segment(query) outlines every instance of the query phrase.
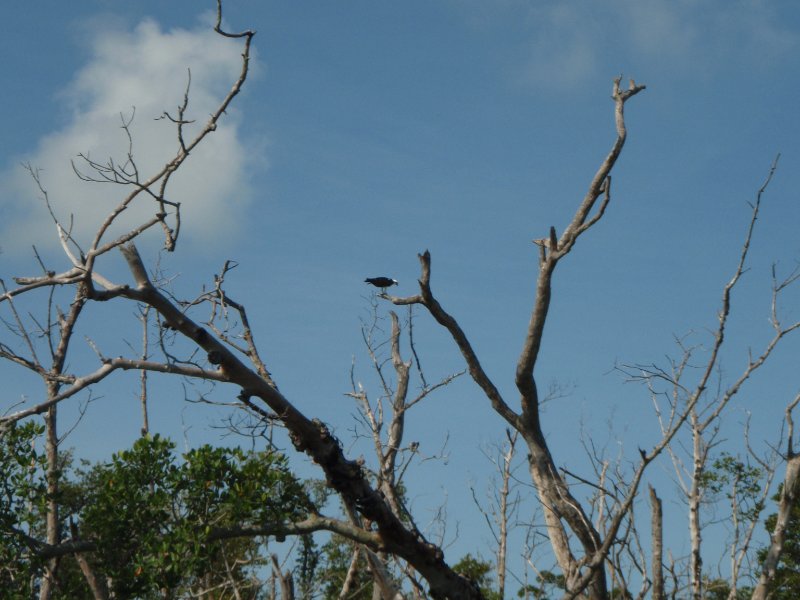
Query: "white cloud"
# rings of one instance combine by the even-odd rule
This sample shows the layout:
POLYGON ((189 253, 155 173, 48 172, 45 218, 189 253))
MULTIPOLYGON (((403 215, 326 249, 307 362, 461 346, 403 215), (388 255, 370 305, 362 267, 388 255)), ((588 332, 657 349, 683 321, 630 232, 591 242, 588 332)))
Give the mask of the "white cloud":
POLYGON ((593 28, 591 14, 578 6, 567 3, 558 3, 554 5, 538 5, 530 11, 528 18, 536 34, 531 38, 528 63, 523 68, 522 81, 537 87, 569 88, 584 80, 594 69, 596 65, 592 36, 585 34, 593 28))
POLYGON ((615 0, 614 9, 633 51, 675 60, 681 68, 714 69, 732 60, 761 61, 791 50, 797 44, 797 35, 784 27, 770 3, 758 0, 615 0))
MULTIPOLYGON (((68 223, 70 213, 75 215, 75 238, 86 244, 104 217, 132 188, 109 184, 92 184, 79 181, 72 170, 71 159, 80 167, 79 153, 89 154, 93 160, 105 163, 110 156, 119 164, 123 164, 129 145, 121 125, 120 113, 129 116, 135 106, 135 118, 132 125, 133 154, 143 180, 177 154, 176 126, 166 120, 156 120, 166 110, 174 116, 183 97, 191 68, 190 104, 186 118, 197 120, 187 131, 187 139, 203 125, 234 82, 241 69, 241 41, 222 38, 205 25, 197 29, 164 31, 153 21, 144 21, 132 31, 98 30, 91 41, 89 61, 57 97, 66 104, 68 117, 64 126, 39 140, 33 153, 20 157, 0 175, 0 234, 5 252, 12 253, 30 248, 31 243, 55 242, 55 229, 31 179, 18 163, 28 162, 39 170, 57 216, 68 223)), ((172 179, 167 198, 182 204, 182 242, 218 240, 231 235, 241 221, 250 195, 247 172, 261 152, 245 145, 235 108, 224 115, 218 129, 204 140, 172 179)), ((138 206, 124 213, 124 229, 154 213, 155 205, 142 196, 138 206)))
POLYGON ((615 7, 616 13, 615 17, 622 25, 620 29, 624 32, 633 51, 650 56, 660 55, 672 58, 682 58, 702 41, 698 38, 699 18, 704 18, 702 12, 691 6, 692 2, 665 2, 661 0, 618 0, 615 7))
POLYGON ((512 13, 526 15, 529 45, 528 58, 520 70, 520 81, 538 88, 572 88, 585 84, 593 77, 609 78, 613 73, 597 73, 597 67, 611 57, 629 62, 618 66, 621 71, 637 63, 695 77, 732 64, 764 65, 778 57, 796 50, 799 41, 797 33, 786 28, 774 4, 761 0, 609 0, 601 4, 590 0, 545 0, 531 4, 519 1, 512 13))

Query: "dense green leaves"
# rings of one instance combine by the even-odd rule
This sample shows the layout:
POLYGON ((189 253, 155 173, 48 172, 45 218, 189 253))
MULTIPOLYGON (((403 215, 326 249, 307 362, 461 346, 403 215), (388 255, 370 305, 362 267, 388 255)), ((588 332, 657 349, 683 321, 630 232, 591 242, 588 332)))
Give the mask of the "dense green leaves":
POLYGON ((337 600, 349 573, 350 575, 349 586, 350 592, 347 596, 348 600, 371 600, 373 596, 373 583, 362 554, 358 556, 352 572, 349 571, 354 554, 355 544, 339 536, 334 535, 323 547, 322 566, 319 575, 323 582, 321 598, 325 600, 337 600))
POLYGON ((563 575, 554 573, 548 570, 543 570, 538 574, 537 579, 538 586, 529 584, 518 591, 518 597, 523 598, 531 598, 535 600, 548 600, 551 598, 556 598, 561 596, 566 587, 566 582, 563 575))
POLYGON ((502 600, 498 592, 492 587, 494 586, 492 575, 493 567, 491 563, 478 558, 473 557, 471 554, 467 554, 457 563, 453 567, 454 571, 466 577, 473 582, 475 586, 479 588, 487 600, 502 600))
POLYGON ((739 459, 727 453, 722 453, 712 464, 710 469, 702 472, 699 476, 699 486, 710 494, 712 498, 724 494, 731 505, 736 507, 738 520, 752 521, 758 518, 764 505, 760 500, 761 483, 764 473, 760 468, 751 466, 743 462, 739 459))
MULTIPOLYGON (((94 550, 83 554, 89 563, 110 585, 110 591, 118 597, 162 598, 164 593, 179 594, 198 586, 206 588, 226 583, 218 580, 224 576, 230 584, 247 579, 246 571, 258 568, 266 554, 258 551, 261 542, 249 539, 216 539, 225 528, 274 524, 303 518, 313 506, 301 482, 290 473, 284 456, 276 452, 245 452, 237 448, 200 447, 178 457, 172 442, 157 435, 140 438, 131 449, 116 453, 109 462, 80 471, 65 479, 60 493, 63 510, 63 531, 73 530, 81 540, 91 542, 94 550)), ((0 540, 0 560, 5 566, 1 582, 14 587, 41 568, 26 546, 26 532, 32 535, 41 527, 41 506, 47 496, 41 479, 42 459, 35 451, 35 440, 42 430, 26 424, 5 434, 0 455, 0 470, 4 484, 0 508, 3 536, 0 540)), ((84 589, 72 556, 61 560, 57 598, 83 597, 89 591, 84 589)))
POLYGON ((184 580, 201 577, 219 562, 225 543, 209 541, 209 533, 220 528, 281 522, 303 517, 311 506, 302 485, 289 471, 283 456, 273 452, 246 453, 239 449, 204 447, 189 451, 179 463, 174 453, 174 443, 157 436, 139 439, 132 449, 115 455, 110 464, 98 466, 89 475, 93 485, 89 490, 90 502, 83 514, 81 524, 84 534, 97 541, 99 551, 97 555, 101 570, 112 577, 120 595, 141 595, 147 590, 176 589, 184 580))
POLYGON ((46 501, 46 488, 41 474, 45 460, 43 454, 38 452, 36 443, 43 431, 42 427, 32 422, 21 424, 13 425, 0 436, 0 512, 0 589, 11 590, 25 586, 38 566, 38 562, 32 560, 27 536, 34 535, 46 501))
MULTIPOLYGON (((72 471, 68 452, 62 453, 64 463, 58 499, 62 509, 62 535, 91 543, 91 550, 82 555, 117 597, 157 598, 187 596, 200 590, 218 589, 221 597, 233 585, 241 597, 254 600, 265 596, 264 577, 268 564, 267 540, 246 538, 223 539, 217 534, 229 528, 275 524, 304 518, 316 506, 328 502, 328 490, 318 482, 300 482, 289 470, 286 458, 277 452, 203 446, 179 456, 172 441, 156 435, 139 438, 131 448, 113 455, 110 461, 72 471)), ((40 451, 42 427, 30 422, 9 428, 0 439, 0 589, 9 590, 4 597, 24 599, 33 596, 44 564, 37 556, 43 534, 43 516, 47 495, 43 477, 44 457, 40 451)), ((356 552, 353 543, 334 535, 322 540, 310 535, 299 537, 293 566, 297 598, 338 598, 356 552)), ((734 500, 742 520, 756 519, 761 508, 758 498, 760 471, 724 454, 703 475, 702 485, 709 495, 734 500)), ((800 510, 795 506, 772 597, 776 600, 793 600, 800 585, 800 510)), ((490 562, 467 554, 453 568, 470 579, 488 600, 500 600, 493 582, 494 568, 490 562)), ((61 557, 54 600, 91 596, 73 555, 61 557)), ((564 586, 563 576, 543 570, 536 584, 519 589, 519 597, 546 599, 559 596, 564 586)), ((359 553, 351 578, 350 599, 372 598, 373 581, 363 553, 359 553)), ((727 598, 731 588, 726 581, 707 579, 704 586, 708 597, 727 598)), ((739 588, 737 598, 749 595, 750 588, 739 588)), ((774 526, 774 515, 766 523, 768 530, 774 526)), ((625 594, 615 590, 613 597, 625 598, 625 594)))

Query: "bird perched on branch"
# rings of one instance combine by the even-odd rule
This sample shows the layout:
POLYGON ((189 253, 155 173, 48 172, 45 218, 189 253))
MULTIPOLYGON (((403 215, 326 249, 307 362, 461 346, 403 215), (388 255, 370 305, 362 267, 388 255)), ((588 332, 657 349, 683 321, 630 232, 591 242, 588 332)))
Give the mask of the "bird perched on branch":
POLYGON ((387 277, 375 277, 373 278, 366 278, 364 281, 378 288, 385 292, 386 288, 398 284, 397 280, 387 277))

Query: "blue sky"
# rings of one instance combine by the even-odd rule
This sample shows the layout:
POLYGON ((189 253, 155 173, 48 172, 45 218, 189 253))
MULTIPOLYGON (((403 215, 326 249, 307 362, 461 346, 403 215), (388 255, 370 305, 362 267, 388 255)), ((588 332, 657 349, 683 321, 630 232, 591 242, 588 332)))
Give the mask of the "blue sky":
MULTIPOLYGON (((604 220, 583 239, 559 269, 538 377, 570 387, 571 395, 546 409, 545 428, 552 433, 557 462, 579 469, 586 462, 574 446, 583 427, 630 457, 653 440, 657 428, 644 390, 627 384, 613 370, 614 363, 653 362, 675 352, 671 337, 714 326, 721 288, 732 272, 752 201, 778 151, 783 158, 767 195, 744 288, 733 304, 737 311, 724 373, 734 375, 768 335, 769 265, 789 270, 799 257, 800 175, 800 6, 793 2, 745 1, 441 1, 433 2, 228 2, 225 16, 232 29, 257 29, 252 76, 215 138, 193 158, 173 191, 184 207, 185 227, 178 254, 161 258, 179 293, 190 297, 229 257, 239 262, 229 288, 247 306, 265 357, 283 392, 310 416, 322 416, 347 440, 354 408, 345 397, 354 354, 359 378, 373 386, 360 344, 359 323, 370 307, 363 277, 386 274, 400 280, 399 295, 416 292, 417 252, 432 251, 434 292, 468 333, 490 375, 513 401, 513 370, 531 307, 537 265, 533 239, 565 226, 614 136, 610 82, 621 73, 649 87, 627 105, 628 142, 614 175, 612 203, 604 220)), ((145 168, 172 153, 172 129, 157 116, 180 103, 191 67, 193 115, 201 122, 237 75, 239 48, 209 32, 211 3, 96 0, 74 3, 48 1, 18 5, 6 13, 6 33, 0 41, 6 90, 0 127, 0 277, 35 272, 29 249, 32 240, 55 265, 63 265, 35 188, 19 165, 26 160, 39 168, 59 215, 75 214, 84 234, 120 193, 112 187, 78 185, 68 160, 87 150, 99 158, 126 151, 118 117, 136 107, 134 151, 145 168)), ((489 476, 478 446, 501 440, 503 424, 466 379, 426 402, 412 419, 409 435, 433 453, 449 435, 449 465, 423 466, 419 479, 443 482, 417 491, 420 506, 434 506, 446 495, 451 515, 462 522, 459 544, 467 550, 488 537, 475 520, 464 482, 489 476)), ((105 389, 68 440, 98 459, 131 442, 139 430, 134 379, 122 376, 105 389)), ((797 390, 797 342, 789 342, 771 370, 746 390, 725 420, 732 440, 739 436, 746 409, 754 411, 755 440, 775 439, 784 405, 797 390)), ((219 413, 182 402, 183 390, 174 382, 154 383, 154 427, 194 444, 218 437, 219 413)), ((454 346, 430 318, 419 314, 416 333, 429 378, 462 368, 454 346)), ((86 333, 112 355, 139 339, 128 308, 102 307, 86 333)), ((7 365, 0 368, 9 384, 2 405, 39 392, 7 365)), ((75 370, 93 370, 91 350, 79 349, 75 370)), ((657 466, 652 477, 668 490, 668 468, 657 466)), ((786 306, 787 318, 800 316, 796 295, 786 306)), ((118 264, 107 270, 122 279, 118 264)))

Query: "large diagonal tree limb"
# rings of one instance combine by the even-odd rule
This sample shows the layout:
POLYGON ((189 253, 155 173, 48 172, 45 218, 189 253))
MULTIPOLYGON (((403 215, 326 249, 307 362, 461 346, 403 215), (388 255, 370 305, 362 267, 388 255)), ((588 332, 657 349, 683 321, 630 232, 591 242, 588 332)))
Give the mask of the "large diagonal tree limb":
POLYGON ((423 575, 430 585, 432 597, 469 600, 482 598, 481 593, 446 564, 441 549, 425 540, 417 533, 409 530, 393 512, 382 496, 371 486, 361 465, 346 458, 338 441, 321 421, 309 419, 265 379, 244 363, 223 343, 191 319, 155 287, 150 281, 138 252, 132 243, 121 248, 137 286, 119 289, 120 296, 151 306, 161 315, 167 325, 193 341, 208 353, 209 362, 218 365, 223 379, 241 388, 240 399, 260 398, 284 424, 296 449, 309 455, 325 472, 328 485, 340 494, 346 503, 352 503, 365 518, 376 525, 380 543, 379 551, 391 553, 401 557, 423 575))

